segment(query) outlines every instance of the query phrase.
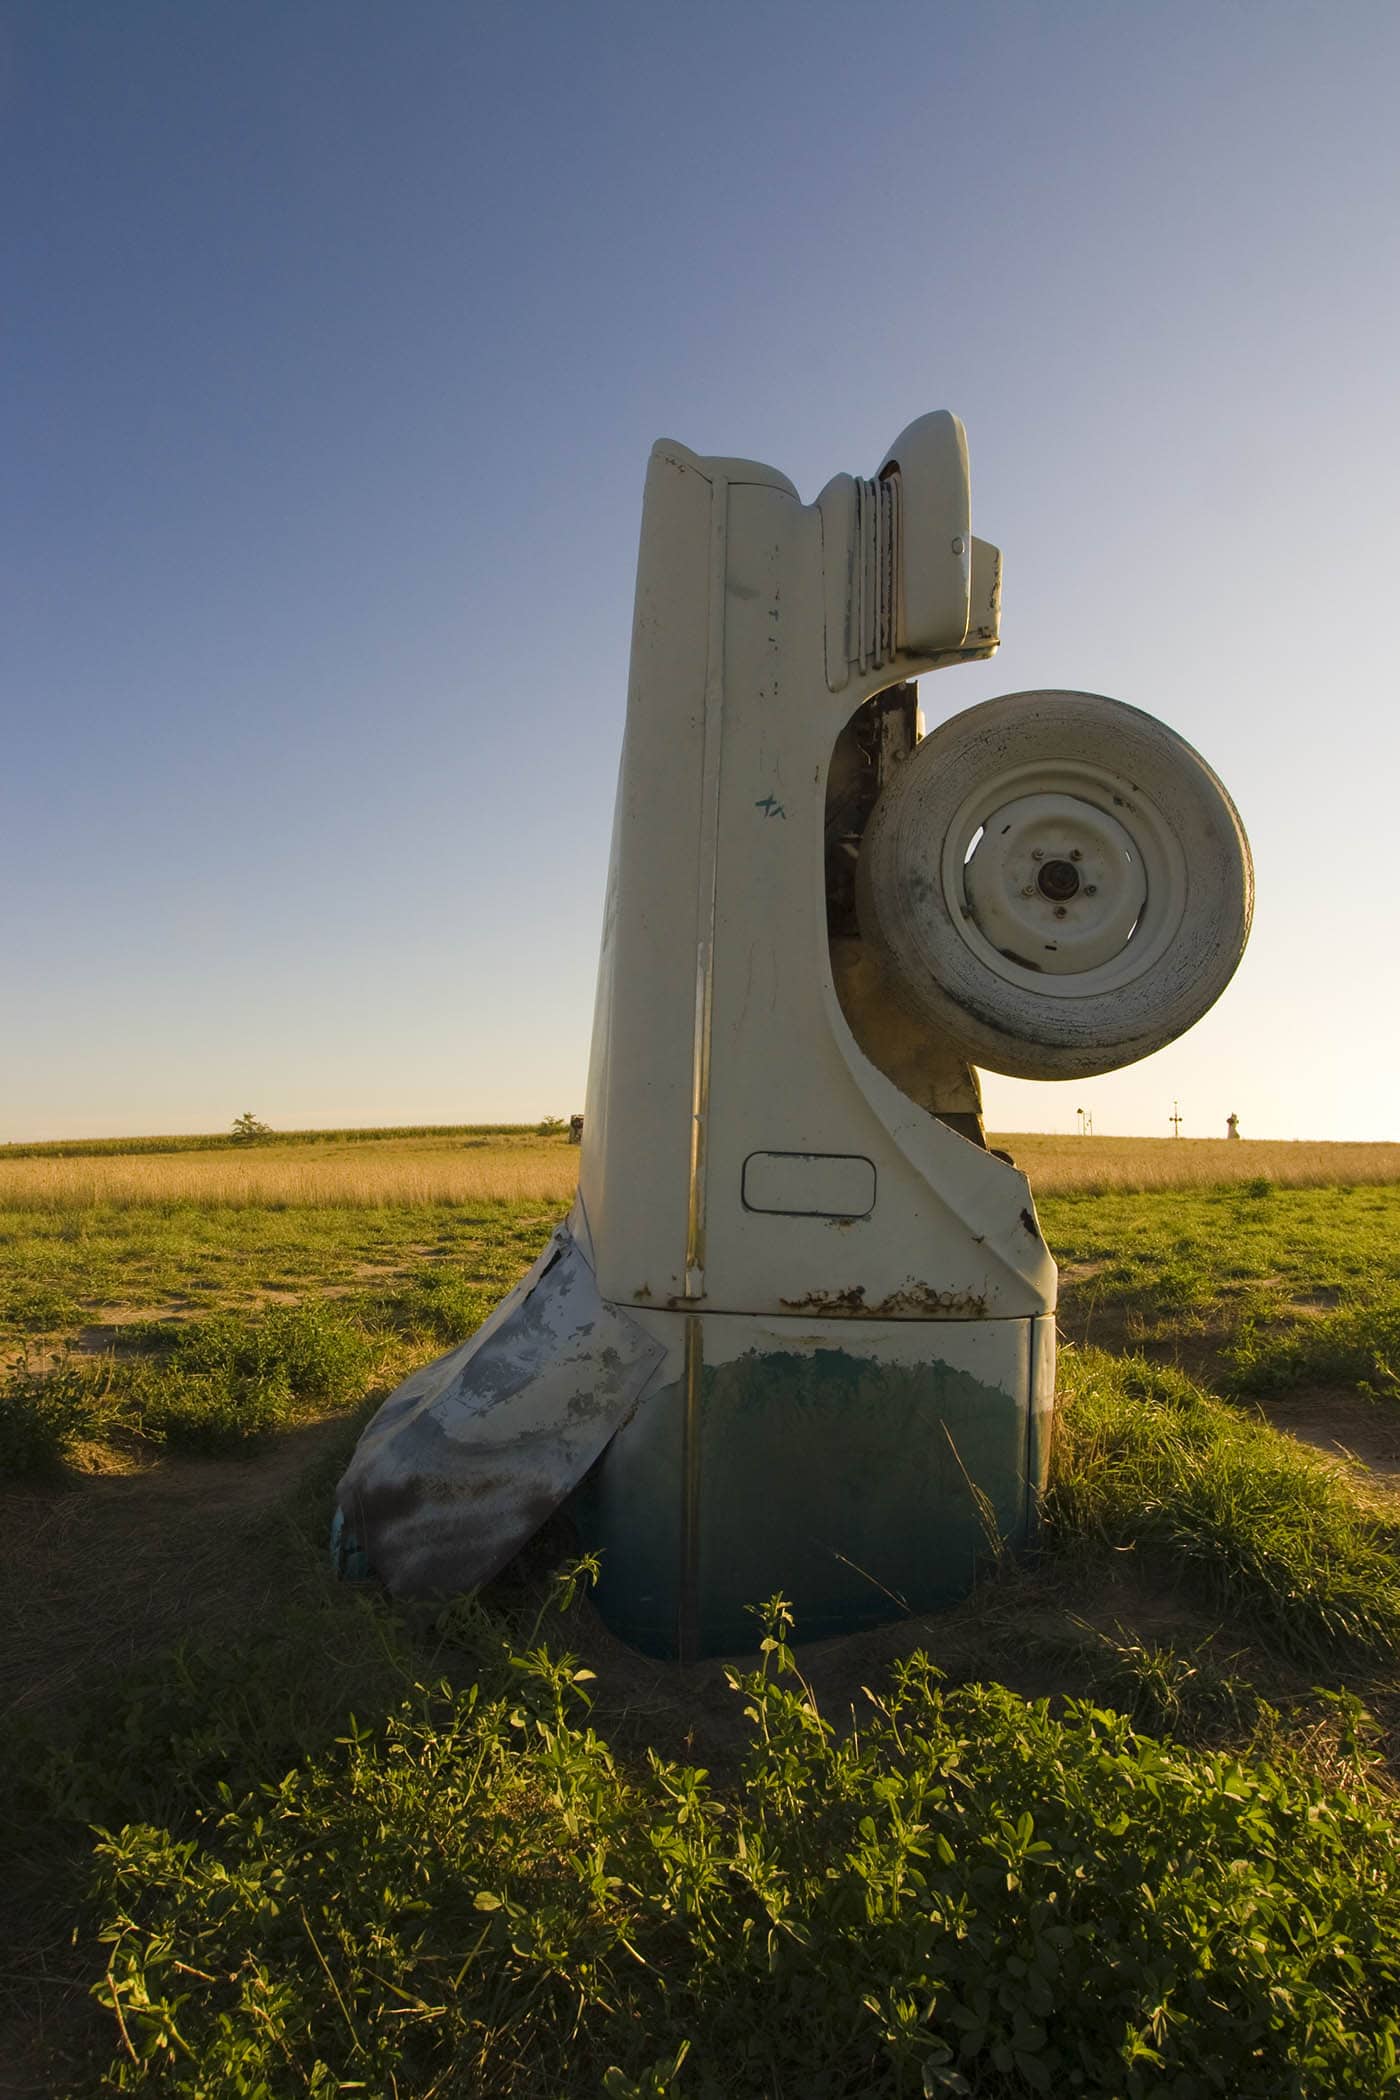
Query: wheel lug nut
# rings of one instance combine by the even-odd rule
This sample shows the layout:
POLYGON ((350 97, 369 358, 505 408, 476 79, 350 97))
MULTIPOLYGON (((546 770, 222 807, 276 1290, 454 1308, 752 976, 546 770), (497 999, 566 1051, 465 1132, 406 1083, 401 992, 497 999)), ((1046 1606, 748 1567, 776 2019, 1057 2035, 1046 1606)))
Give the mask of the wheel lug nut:
POLYGON ((1083 893, 1087 896, 1091 896, 1096 894, 1097 886, 1093 884, 1085 884, 1083 893))
POLYGON ((1033 897, 1036 893, 1034 884, 1027 884, 1022 887, 1021 895, 1026 898, 1033 897))
POLYGON ((1031 855, 1032 859, 1038 862, 1044 858, 1044 854, 1043 849, 1037 848, 1033 848, 1031 855))
POLYGON ((1055 908, 1054 916, 1058 919, 1063 919, 1067 914, 1067 908, 1062 905, 1055 908))
POLYGON ((1083 857, 1081 849, 1071 849, 1069 857, 1072 861, 1077 862, 1081 861, 1083 857))

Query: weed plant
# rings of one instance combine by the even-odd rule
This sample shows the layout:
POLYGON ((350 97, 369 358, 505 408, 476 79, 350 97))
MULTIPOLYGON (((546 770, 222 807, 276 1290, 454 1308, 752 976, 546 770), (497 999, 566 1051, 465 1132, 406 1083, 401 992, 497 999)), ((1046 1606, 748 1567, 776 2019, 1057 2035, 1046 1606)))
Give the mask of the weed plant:
POLYGON ((57 1367, 35 1366, 26 1358, 19 1359, 0 1380, 0 1478, 52 1471, 77 1442, 99 1434, 102 1423, 100 1386, 89 1367, 69 1361, 57 1367))
POLYGON ((1327 1786, 1286 1758, 1254 1767, 1226 1753, 1187 1752, 1137 1734, 1124 1716, 1080 1702, 1057 1713, 991 1685, 947 1689, 923 1656, 901 1665, 855 1730, 839 1736, 819 1712, 790 1647, 791 1617, 777 1598, 767 1608, 761 1667, 731 1675, 751 1732, 737 1783, 720 1791, 702 1769, 653 1755, 629 1771, 589 1723, 584 1673, 569 1656, 511 1643, 478 1606, 455 1606, 451 1631, 471 1649, 475 1684, 418 1683, 383 1726, 349 1725, 334 1747, 244 1792, 221 1782, 182 1823, 132 1823, 100 1839, 95 1887, 106 1970, 96 1990, 117 2024, 106 2089, 192 2095, 349 2092, 551 2100, 577 2094, 709 2100, 874 2100, 901 2095, 1084 2095, 1377 2096, 1400 2091, 1400 1877, 1392 1820, 1378 1801, 1327 1786))

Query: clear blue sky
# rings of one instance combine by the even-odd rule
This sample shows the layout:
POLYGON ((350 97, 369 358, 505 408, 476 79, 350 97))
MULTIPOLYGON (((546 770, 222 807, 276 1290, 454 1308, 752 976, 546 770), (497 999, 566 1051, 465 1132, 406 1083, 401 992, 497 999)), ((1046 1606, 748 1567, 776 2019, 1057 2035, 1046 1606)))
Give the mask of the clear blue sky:
POLYGON ((1218 1133, 1233 1108, 1251 1136, 1397 1137, 1400 484, 1400 10, 1391 4, 791 4, 466 6, 439 0, 23 0, 0 11, 4 332, 0 488, 4 898, 0 1137, 219 1128, 247 1106, 277 1126, 530 1117, 580 1106, 625 676, 641 476, 654 437, 772 460, 810 497, 834 470, 870 471, 912 415, 947 405, 969 426, 976 528, 1006 550, 1005 644, 997 661, 925 682, 930 719, 1000 691, 1054 684, 1108 692, 1161 715, 1205 751, 1239 802, 1255 846, 1260 901, 1251 952, 1219 1007, 1181 1044, 1127 1073, 1068 1088, 988 1081, 992 1120, 1010 1126, 1165 1131, 1177 1096, 1190 1134, 1218 1133))

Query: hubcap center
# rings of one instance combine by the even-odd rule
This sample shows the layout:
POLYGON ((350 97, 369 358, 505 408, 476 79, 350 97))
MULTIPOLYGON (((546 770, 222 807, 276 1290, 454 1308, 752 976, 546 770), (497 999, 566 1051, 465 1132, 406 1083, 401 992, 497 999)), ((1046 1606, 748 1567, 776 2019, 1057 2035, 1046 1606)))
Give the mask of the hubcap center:
POLYGON ((1080 878, 1078 870, 1071 862, 1061 859, 1052 859, 1043 863, 1037 874, 1037 885, 1042 895, 1056 902, 1064 902, 1074 897, 1080 889, 1080 878))

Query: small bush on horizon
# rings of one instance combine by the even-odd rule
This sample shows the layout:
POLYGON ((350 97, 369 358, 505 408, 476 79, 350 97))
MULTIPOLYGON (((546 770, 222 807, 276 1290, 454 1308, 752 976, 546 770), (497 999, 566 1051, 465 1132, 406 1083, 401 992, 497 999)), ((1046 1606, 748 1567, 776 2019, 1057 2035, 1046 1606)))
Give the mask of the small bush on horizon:
POLYGON ((273 1134, 269 1125, 259 1119, 250 1111, 245 1111, 234 1119, 230 1134, 234 1143, 241 1144, 253 1143, 273 1134))

